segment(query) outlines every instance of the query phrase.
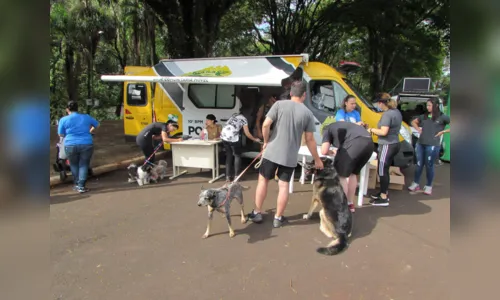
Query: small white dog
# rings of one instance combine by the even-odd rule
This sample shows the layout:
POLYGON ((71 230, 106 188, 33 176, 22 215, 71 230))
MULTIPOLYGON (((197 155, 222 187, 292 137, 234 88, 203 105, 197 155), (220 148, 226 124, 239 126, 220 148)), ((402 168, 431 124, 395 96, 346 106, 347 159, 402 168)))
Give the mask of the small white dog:
POLYGON ((149 164, 144 165, 139 167, 133 163, 127 167, 129 176, 128 183, 137 182, 139 186, 150 184, 152 182, 156 183, 160 180, 162 180, 167 177, 167 162, 164 160, 160 160, 157 165, 153 166, 149 164))

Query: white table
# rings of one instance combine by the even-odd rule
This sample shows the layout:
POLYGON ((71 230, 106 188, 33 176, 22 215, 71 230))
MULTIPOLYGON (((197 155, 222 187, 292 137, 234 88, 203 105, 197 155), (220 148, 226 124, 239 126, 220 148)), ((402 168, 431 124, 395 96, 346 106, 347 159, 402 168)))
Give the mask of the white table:
MULTIPOLYGON (((376 152, 373 152, 370 159, 360 172, 359 190, 358 197, 358 201, 357 206, 359 207, 363 205, 363 196, 367 195, 368 186, 369 166, 368 168, 369 163, 377 158, 376 152)), ((301 146, 299 150, 298 154, 302 156, 302 163, 305 164, 307 160, 306 158, 312 156, 307 146, 301 146)), ((305 184, 305 172, 304 168, 301 168, 301 176, 299 180, 301 184, 305 184)), ((333 156, 329 156, 321 155, 321 146, 317 146, 317 150, 320 157, 327 157, 333 159, 333 156)), ((290 187, 289 192, 292 193, 293 191, 293 184, 294 178, 293 174, 290 183, 290 187)))
POLYGON ((187 170, 180 172, 180 167, 187 167, 205 169, 212 169, 212 178, 208 183, 212 183, 226 175, 224 174, 219 174, 220 169, 219 160, 219 144, 223 141, 219 140, 211 140, 207 141, 199 140, 186 140, 186 141, 170 143, 172 153, 173 175, 169 179, 173 179, 187 173, 187 170))

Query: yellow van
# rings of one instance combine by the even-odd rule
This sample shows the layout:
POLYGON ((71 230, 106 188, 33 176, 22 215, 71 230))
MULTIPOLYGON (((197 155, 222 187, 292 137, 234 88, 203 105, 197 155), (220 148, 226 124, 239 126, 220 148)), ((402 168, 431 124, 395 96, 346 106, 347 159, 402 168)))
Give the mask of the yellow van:
MULTIPOLYGON (((340 107, 345 96, 349 94, 355 95, 361 119, 371 127, 376 127, 381 115, 374 105, 360 94, 346 76, 346 68, 336 69, 320 62, 311 62, 307 54, 292 55, 215 58, 187 59, 170 59, 162 60, 153 67, 127 67, 124 75, 104 75, 100 78, 105 81, 124 82, 124 122, 126 139, 135 141, 135 137, 143 127, 154 121, 165 122, 170 119, 179 122, 182 133, 196 137, 200 135, 207 114, 214 114, 222 125, 233 114, 242 109, 252 129, 254 125, 259 102, 273 94, 280 95, 283 91, 281 84, 283 79, 290 78, 307 81, 308 89, 305 104, 313 113, 316 119, 315 140, 321 144, 321 130, 324 125, 334 122, 335 113, 340 107)), ((412 163, 413 149, 411 145, 411 131, 405 122, 400 131, 401 150, 395 159, 394 165, 404 167, 412 163)), ((255 151, 259 145, 244 143, 247 151, 255 151)), ((378 138, 374 135, 374 144, 378 138)))

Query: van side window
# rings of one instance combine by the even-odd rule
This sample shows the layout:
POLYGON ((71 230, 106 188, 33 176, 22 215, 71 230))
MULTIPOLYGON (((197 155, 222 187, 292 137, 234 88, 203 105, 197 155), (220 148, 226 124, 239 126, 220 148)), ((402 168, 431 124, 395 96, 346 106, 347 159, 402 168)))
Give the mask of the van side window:
POLYGON ((188 90, 188 95, 190 99, 197 108, 229 109, 234 108, 235 104, 235 85, 217 85, 195 84, 190 84, 188 90))
POLYGON ((130 106, 145 106, 147 103, 147 88, 145 84, 143 83, 129 83, 127 86, 127 104, 130 106))
POLYGON ((342 103, 344 99, 348 94, 345 90, 340 84, 335 81, 333 81, 335 103, 339 109, 342 108, 342 103))
POLYGON ((336 106, 334 97, 334 93, 332 83, 332 81, 324 80, 326 81, 311 81, 310 85, 311 89, 311 97, 312 105, 317 109, 322 110, 326 112, 333 112, 336 110, 336 106))

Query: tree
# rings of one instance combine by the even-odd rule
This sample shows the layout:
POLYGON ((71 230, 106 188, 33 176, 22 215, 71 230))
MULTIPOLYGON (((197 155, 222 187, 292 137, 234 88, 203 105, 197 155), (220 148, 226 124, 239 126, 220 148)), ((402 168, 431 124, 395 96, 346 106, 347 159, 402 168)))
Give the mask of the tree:
MULTIPOLYGON (((415 56, 414 62, 412 70, 417 70, 433 74, 435 67, 432 71, 426 70, 426 66, 433 66, 435 62, 441 63, 444 50, 442 42, 443 37, 442 32, 446 27, 446 22, 442 22, 439 27, 434 26, 432 21, 434 17, 443 15, 449 5, 449 0, 361 0, 347 2, 341 6, 342 13, 340 17, 335 13, 336 22, 358 32, 359 44, 363 48, 368 60, 370 76, 370 94, 385 90, 393 84, 395 70, 401 66, 409 66, 408 62, 415 56), (428 61, 426 65, 421 64, 428 61)), ((339 11, 338 7, 331 5, 326 10, 339 11)), ((439 64, 436 69, 441 69, 439 64)))
POLYGON ((172 1, 150 0, 144 0, 167 26, 168 30, 166 41, 166 50, 172 58, 208 57, 213 55, 214 46, 219 37, 220 22, 222 18, 226 13, 238 0, 212 0, 198 1, 192 0, 172 1))
POLYGON ((298 0, 294 1, 290 0, 283 1, 277 0, 258 0, 256 4, 257 9, 263 10, 265 29, 261 29, 254 25, 254 30, 261 44, 265 45, 271 53, 276 55, 283 54, 294 54, 307 52, 313 60, 320 58, 326 61, 328 55, 335 46, 340 33, 332 26, 334 17, 325 15, 325 9, 329 8, 330 13, 339 7, 337 1, 315 0, 298 0))

